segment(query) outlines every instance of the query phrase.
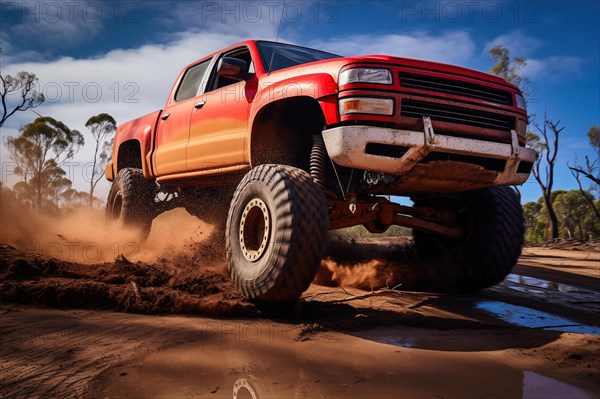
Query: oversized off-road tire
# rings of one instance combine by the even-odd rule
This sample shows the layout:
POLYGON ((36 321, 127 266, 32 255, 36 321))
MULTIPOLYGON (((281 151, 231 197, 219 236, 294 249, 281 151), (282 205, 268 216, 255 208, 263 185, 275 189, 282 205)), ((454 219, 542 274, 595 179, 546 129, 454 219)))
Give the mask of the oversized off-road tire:
POLYGON ((144 178, 143 174, 141 169, 133 168, 123 168, 118 173, 112 185, 108 195, 106 210, 106 214, 109 219, 118 220, 123 226, 136 228, 135 229, 139 230, 141 240, 145 240, 149 234, 152 222, 157 213, 156 208, 153 201, 156 189, 155 183, 144 178))
POLYGON ((228 215, 226 229, 226 245, 228 266, 232 278, 244 295, 253 300, 281 302, 296 300, 306 290, 316 274, 325 250, 328 231, 328 211, 324 194, 313 181, 309 174, 297 168, 280 165, 260 165, 249 172, 239 184, 233 196, 228 215))
POLYGON ((431 286, 426 288, 449 292, 470 292, 495 285, 502 281, 511 271, 521 253, 525 231, 522 207, 514 190, 508 187, 491 187, 460 194, 458 199, 450 200, 437 199, 416 200, 414 205, 453 208, 459 212, 461 224, 466 233, 462 239, 456 240, 425 233, 414 231, 413 235, 417 252, 425 267, 437 269, 437 273, 431 273, 431 286))

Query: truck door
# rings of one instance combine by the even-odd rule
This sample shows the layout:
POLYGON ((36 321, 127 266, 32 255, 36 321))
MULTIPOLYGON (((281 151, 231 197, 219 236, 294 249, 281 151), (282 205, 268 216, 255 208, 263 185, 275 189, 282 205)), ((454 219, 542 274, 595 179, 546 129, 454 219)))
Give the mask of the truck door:
POLYGON ((169 98, 158 122, 154 158, 155 172, 157 176, 167 175, 186 171, 186 158, 185 154, 190 132, 190 120, 195 98, 200 90, 211 60, 208 59, 190 67, 185 72, 175 93, 169 98))
POLYGON ((191 114, 190 135, 186 153, 188 171, 220 168, 244 164, 245 136, 248 125, 249 107, 256 93, 256 78, 254 74, 254 66, 248 47, 242 47, 221 55, 241 59, 247 62, 250 66, 248 79, 244 81, 237 81, 219 75, 215 72, 219 61, 215 62, 204 94, 195 98, 191 114))

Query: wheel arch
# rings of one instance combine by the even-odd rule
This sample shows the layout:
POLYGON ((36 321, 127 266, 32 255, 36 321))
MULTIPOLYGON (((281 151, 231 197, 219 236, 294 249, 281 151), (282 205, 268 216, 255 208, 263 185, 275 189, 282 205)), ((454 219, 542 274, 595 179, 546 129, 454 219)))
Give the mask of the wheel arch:
POLYGON ((141 143, 136 139, 131 139, 121 143, 118 148, 117 155, 116 163, 117 167, 116 173, 125 168, 133 168, 142 169, 143 164, 142 159, 141 143))
POLYGON ((259 110, 253 120, 248 146, 250 164, 254 167, 264 164, 281 164, 296 167, 308 171, 310 154, 312 146, 312 136, 321 133, 326 123, 325 114, 319 101, 311 96, 298 96, 283 99, 268 103, 259 110))

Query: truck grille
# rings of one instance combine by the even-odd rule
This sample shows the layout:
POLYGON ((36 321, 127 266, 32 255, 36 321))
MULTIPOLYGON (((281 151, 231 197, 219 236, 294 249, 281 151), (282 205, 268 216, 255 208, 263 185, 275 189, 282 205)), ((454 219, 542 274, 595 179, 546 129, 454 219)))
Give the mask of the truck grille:
POLYGON ((510 92, 481 85, 472 83, 443 78, 422 75, 403 72, 399 72, 400 84, 402 87, 456 95, 506 105, 513 105, 513 100, 510 92))
POLYGON ((401 116, 420 118, 424 116, 428 116, 435 121, 446 122, 466 125, 495 130, 508 131, 515 129, 515 117, 472 109, 437 103, 428 102, 409 99, 402 99, 401 106, 401 116))

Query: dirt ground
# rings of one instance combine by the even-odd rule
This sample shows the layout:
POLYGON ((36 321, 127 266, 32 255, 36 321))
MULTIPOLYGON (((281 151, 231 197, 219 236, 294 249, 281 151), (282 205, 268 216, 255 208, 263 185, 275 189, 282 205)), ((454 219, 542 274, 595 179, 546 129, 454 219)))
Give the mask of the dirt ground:
POLYGON ((203 226, 177 211, 156 221, 147 243, 132 250, 122 238, 107 234, 103 240, 86 239, 86 226, 64 224, 22 233, 20 229, 7 229, 3 219, 0 250, 0 397, 103 397, 318 398, 423 398, 589 398, 600 397, 600 252, 597 245, 525 248, 518 265, 502 284, 468 296, 421 292, 432 271, 415 268, 410 239, 337 240, 332 242, 314 283, 296 304, 265 307, 246 301, 230 282, 224 267, 222 244, 210 237, 210 226, 203 226), (120 246, 116 259, 107 253, 112 241, 120 246), (36 233, 37 246, 22 239, 36 233), (79 251, 94 242, 94 252, 79 251))
MULTIPOLYGON (((98 264, 71 263, 4 245, 0 249, 0 372, 0 397, 35 396, 71 397, 188 397, 241 398, 326 397, 427 397, 436 398, 469 397, 581 398, 600 397, 600 286, 600 257, 599 252, 526 248, 518 266, 503 284, 474 295, 445 295, 385 289, 370 295, 364 284, 381 284, 390 275, 390 263, 382 260, 352 265, 325 260, 319 277, 330 276, 328 286, 313 284, 297 304, 279 308, 262 308, 243 300, 218 265, 194 272, 162 261, 150 264, 124 259, 98 264), (332 287, 334 281, 344 281, 345 287, 332 287)), ((390 251, 389 242, 377 240, 355 244, 390 251)))

